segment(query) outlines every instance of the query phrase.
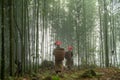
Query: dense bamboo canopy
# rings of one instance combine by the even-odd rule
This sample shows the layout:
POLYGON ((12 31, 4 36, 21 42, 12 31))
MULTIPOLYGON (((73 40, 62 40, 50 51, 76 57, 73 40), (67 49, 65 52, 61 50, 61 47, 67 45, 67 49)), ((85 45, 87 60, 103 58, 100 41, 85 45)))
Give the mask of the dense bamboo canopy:
POLYGON ((101 67, 108 67, 112 66, 116 67, 120 67, 120 12, 120 0, 0 0, 0 71, 1 75, 0 78, 3 79, 5 74, 6 75, 10 75, 10 76, 14 75, 15 70, 14 70, 16 66, 15 67, 14 63, 16 60, 20 61, 22 64, 22 75, 26 72, 30 72, 31 73, 33 71, 37 72, 42 61, 46 60, 50 61, 54 61, 53 52, 53 50, 55 46, 54 44, 56 40, 60 40, 62 43, 62 47, 66 50, 67 50, 67 46, 71 45, 73 46, 74 64, 76 66, 78 66, 78 68, 89 67, 93 65, 101 67))

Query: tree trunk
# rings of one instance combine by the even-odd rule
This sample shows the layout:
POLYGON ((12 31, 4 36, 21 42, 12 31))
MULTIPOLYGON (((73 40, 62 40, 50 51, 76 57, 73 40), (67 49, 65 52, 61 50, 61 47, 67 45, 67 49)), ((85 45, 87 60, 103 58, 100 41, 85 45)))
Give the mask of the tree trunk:
POLYGON ((10 0, 9 3, 10 8, 9 11, 9 21, 10 35, 10 76, 13 76, 14 69, 13 71, 14 67, 14 43, 13 39, 14 41, 13 30, 13 25, 14 27, 13 22, 13 0, 10 0))
POLYGON ((105 47, 105 63, 106 67, 109 67, 109 55, 108 50, 109 52, 108 47, 108 23, 107 14, 107 10, 106 1, 104 0, 104 35, 105 47))
POLYGON ((40 8, 39 0, 37 0, 38 5, 37 8, 37 23, 36 21, 37 26, 36 37, 36 67, 35 72, 37 72, 39 64, 39 6, 40 8))
POLYGON ((2 0, 1 9, 2 7, 2 12, 1 25, 2 26, 1 29, 2 33, 1 34, 2 41, 1 39, 2 44, 1 47, 2 48, 0 54, 1 52, 1 73, 0 71, 1 75, 0 73, 1 77, 0 75, 1 80, 4 80, 5 78, 5 59, 4 46, 4 13, 5 15, 4 11, 5 9, 3 8, 5 8, 4 4, 4 0, 2 0))

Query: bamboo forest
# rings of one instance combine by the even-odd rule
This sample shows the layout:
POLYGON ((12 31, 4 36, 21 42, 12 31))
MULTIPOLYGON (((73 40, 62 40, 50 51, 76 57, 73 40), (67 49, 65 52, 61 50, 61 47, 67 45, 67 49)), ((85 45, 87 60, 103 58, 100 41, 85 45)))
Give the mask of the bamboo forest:
POLYGON ((120 0, 0 0, 0 80, 120 80, 120 0))

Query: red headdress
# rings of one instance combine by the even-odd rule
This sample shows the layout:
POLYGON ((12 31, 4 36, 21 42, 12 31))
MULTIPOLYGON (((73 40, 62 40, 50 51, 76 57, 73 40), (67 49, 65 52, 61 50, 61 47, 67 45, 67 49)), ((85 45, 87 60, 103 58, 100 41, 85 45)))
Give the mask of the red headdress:
POLYGON ((68 50, 71 51, 72 51, 73 47, 72 46, 68 46, 68 50))
POLYGON ((56 45, 58 46, 62 44, 62 42, 60 41, 56 41, 55 44, 56 45))

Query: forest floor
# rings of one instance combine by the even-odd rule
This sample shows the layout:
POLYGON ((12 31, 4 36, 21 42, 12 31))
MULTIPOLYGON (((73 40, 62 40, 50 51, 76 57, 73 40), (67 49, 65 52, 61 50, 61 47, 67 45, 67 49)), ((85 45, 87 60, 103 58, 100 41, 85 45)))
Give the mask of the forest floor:
POLYGON ((75 69, 70 71, 65 70, 67 71, 65 71, 61 74, 56 75, 53 70, 41 70, 37 73, 33 73, 32 75, 25 75, 22 77, 17 77, 13 79, 16 80, 120 80, 120 69, 114 68, 94 68, 96 69, 92 69, 94 71, 93 74, 95 73, 95 75, 93 75, 89 71, 90 69, 83 69, 79 70, 75 69), (91 74, 86 74, 86 73, 90 73, 91 74), (84 74, 86 75, 83 75, 84 74))

